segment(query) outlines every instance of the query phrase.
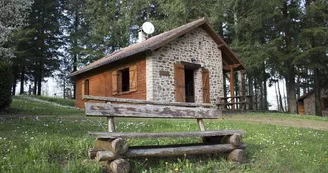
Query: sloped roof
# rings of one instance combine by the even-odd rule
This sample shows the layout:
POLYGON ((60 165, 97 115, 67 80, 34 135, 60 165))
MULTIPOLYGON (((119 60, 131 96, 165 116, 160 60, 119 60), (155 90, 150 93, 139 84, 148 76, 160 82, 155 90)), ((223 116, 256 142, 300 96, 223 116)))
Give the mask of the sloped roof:
POLYGON ((171 30, 152 37, 140 43, 134 44, 117 51, 113 52, 113 53, 94 62, 84 67, 77 71, 73 72, 70 76, 75 76, 86 72, 101 66, 123 59, 133 55, 147 51, 153 51, 167 44, 186 33, 198 27, 202 26, 203 28, 221 48, 222 52, 230 59, 232 64, 236 64, 236 63, 240 64, 236 70, 246 69, 241 60, 236 56, 223 40, 208 24, 205 19, 206 18, 202 18, 195 21, 188 23, 177 28, 171 30))
POLYGON ((298 101, 300 101, 311 95, 316 91, 312 90, 311 91, 303 95, 299 98, 298 97, 298 101))

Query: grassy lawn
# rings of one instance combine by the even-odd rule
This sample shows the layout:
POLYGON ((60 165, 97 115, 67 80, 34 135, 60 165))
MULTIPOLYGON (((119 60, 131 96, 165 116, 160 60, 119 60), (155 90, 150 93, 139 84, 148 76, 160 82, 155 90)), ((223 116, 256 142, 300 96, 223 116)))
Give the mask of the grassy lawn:
MULTIPOLYGON (((217 120, 211 120, 205 121, 208 130, 229 129, 241 129, 245 130, 244 140, 247 144, 246 155, 248 162, 244 164, 231 163, 218 156, 205 156, 151 159, 131 159, 133 172, 214 172, 328 172, 328 131, 311 128, 303 128, 302 125, 292 127, 278 124, 272 125, 268 120, 278 120, 284 122, 319 122, 328 125, 327 118, 283 114, 255 113, 224 116, 217 120), (252 121, 260 118, 261 123, 252 121)), ((14 97, 12 108, 0 113, 0 172, 88 172, 104 172, 97 162, 88 159, 87 150, 93 146, 95 140, 87 135, 87 131, 106 131, 106 119, 96 118, 86 118, 81 110, 68 107, 62 107, 43 102, 39 102, 25 97, 14 97)), ((116 123, 118 131, 128 132, 153 132, 176 131, 198 131, 197 123, 193 120, 147 119, 118 119, 116 123)), ((178 142, 200 141, 199 139, 179 138, 166 139, 161 138, 156 140, 132 140, 128 141, 131 145, 150 144, 168 144, 178 142)))

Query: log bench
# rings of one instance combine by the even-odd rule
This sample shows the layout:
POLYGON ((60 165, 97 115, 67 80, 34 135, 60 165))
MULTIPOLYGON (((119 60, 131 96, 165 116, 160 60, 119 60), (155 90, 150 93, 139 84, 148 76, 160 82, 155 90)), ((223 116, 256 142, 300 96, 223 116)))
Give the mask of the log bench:
POLYGON ((108 165, 111 171, 115 173, 121 173, 129 172, 130 166, 127 158, 148 157, 163 157, 178 156, 200 154, 212 154, 219 153, 226 154, 228 159, 235 162, 244 162, 244 150, 246 146, 242 141, 242 136, 245 132, 241 130, 224 130, 206 131, 203 119, 217 119, 222 112, 215 107, 211 107, 207 103, 206 107, 198 107, 201 105, 188 103, 184 104, 169 103, 164 105, 156 104, 148 104, 154 102, 154 100, 145 105, 141 105, 135 104, 134 99, 123 99, 124 102, 133 104, 119 104, 97 103, 85 102, 86 116, 107 117, 108 121, 108 132, 89 132, 89 135, 96 138, 95 148, 90 148, 88 154, 90 159, 94 159, 100 162, 105 161, 108 165), (115 132, 115 128, 114 117, 152 118, 177 118, 196 119, 200 130, 195 132, 174 132, 152 133, 119 132, 115 132), (152 139, 163 138, 175 138, 178 137, 193 137, 202 139, 200 143, 166 145, 148 146, 128 146, 126 139, 131 138, 148 138, 152 139))

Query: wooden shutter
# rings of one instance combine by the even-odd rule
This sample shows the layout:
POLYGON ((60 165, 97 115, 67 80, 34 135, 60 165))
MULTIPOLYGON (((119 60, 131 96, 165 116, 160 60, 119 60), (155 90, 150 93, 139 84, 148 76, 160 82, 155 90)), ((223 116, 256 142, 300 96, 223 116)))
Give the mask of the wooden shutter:
POLYGON ((85 82, 86 81, 82 80, 82 84, 81 93, 82 97, 85 95, 84 90, 85 86, 85 82))
POLYGON ((85 95, 89 95, 89 79, 86 79, 84 82, 84 86, 85 84, 84 89, 84 93, 85 95))
POLYGON ((129 67, 129 85, 130 85, 129 87, 130 91, 136 91, 137 89, 137 65, 133 65, 129 67))
POLYGON ((177 102, 185 102, 185 77, 184 66, 181 64, 175 64, 174 78, 175 82, 175 97, 177 102))
POLYGON ((210 103, 210 94, 209 79, 209 72, 208 70, 203 68, 202 71, 202 82, 203 98, 203 102, 206 103, 210 103))
POLYGON ((112 84, 112 95, 117 95, 118 93, 118 80, 117 75, 118 77, 118 72, 117 71, 113 71, 112 74, 112 82, 111 80, 112 84))

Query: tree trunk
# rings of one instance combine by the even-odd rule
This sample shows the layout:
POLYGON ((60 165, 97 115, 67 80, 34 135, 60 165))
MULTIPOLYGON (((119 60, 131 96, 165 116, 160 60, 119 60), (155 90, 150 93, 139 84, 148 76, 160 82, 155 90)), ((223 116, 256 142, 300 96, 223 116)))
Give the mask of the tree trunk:
POLYGON ((296 95, 297 93, 296 97, 299 98, 300 96, 300 82, 301 84, 300 79, 300 71, 299 73, 300 69, 298 68, 297 82, 296 85, 296 95))
POLYGON ((260 98, 260 109, 263 110, 264 110, 264 94, 263 89, 264 91, 263 86, 263 81, 260 81, 259 83, 260 89, 260 93, 259 98, 260 96, 259 100, 260 98))
POLYGON ((35 73, 34 79, 34 83, 33 94, 36 95, 37 91, 37 76, 35 73))
POLYGON ((253 77, 249 76, 249 82, 248 80, 249 84, 249 94, 251 97, 249 105, 249 109, 252 110, 254 110, 253 100, 254 96, 254 91, 253 93, 254 88, 253 81, 253 77))
POLYGON ((278 89, 279 97, 279 101, 280 107, 282 112, 286 112, 284 110, 283 102, 280 89, 279 80, 278 83, 278 89))
POLYGON ((264 94, 264 104, 263 102, 264 106, 264 110, 268 110, 268 106, 267 95, 267 84, 266 80, 262 81, 264 82, 263 86, 264 84, 264 92, 263 90, 264 94))
POLYGON ((25 76, 24 78, 25 74, 24 69, 22 69, 20 77, 20 94, 24 94, 24 84, 25 76))
POLYGON ((315 68, 314 71, 314 83, 315 99, 315 115, 320 116, 322 116, 321 103, 321 95, 320 78, 320 70, 317 68, 315 68))
POLYGON ((278 81, 277 83, 278 79, 277 81, 274 81, 275 92, 276 96, 277 110, 280 111, 280 103, 279 105, 280 101, 279 103, 279 98, 277 90, 277 85, 278 81))
POLYGON ((295 76, 294 69, 289 71, 291 72, 288 75, 288 82, 285 84, 287 84, 286 88, 287 86, 287 90, 288 92, 287 91, 288 105, 288 109, 289 113, 296 113, 296 97, 295 76))
MULTIPOLYGON (((296 113, 296 96, 295 77, 295 72, 294 65, 290 62, 292 62, 292 57, 288 57, 289 58, 286 63, 288 71, 286 78, 287 83, 286 81, 287 94, 288 108, 289 113, 296 113)), ((290 56, 292 55, 288 55, 289 53, 289 49, 291 42, 290 30, 289 21, 290 23, 289 14, 287 0, 284 0, 283 3, 282 13, 284 21, 285 21, 284 26, 284 34, 285 48, 285 52, 288 54, 286 55, 290 56)))
POLYGON ((15 72, 14 77, 14 78, 12 86, 12 95, 15 95, 16 91, 17 79, 17 75, 15 72))
POLYGON ((41 93, 42 81, 42 79, 41 75, 42 77, 41 73, 42 73, 40 69, 40 74, 38 76, 38 88, 37 92, 38 90, 37 95, 39 95, 40 97, 41 93))
POLYGON ((258 99, 258 88, 257 90, 258 84, 257 83, 257 79, 255 79, 254 82, 254 95, 255 93, 254 98, 255 106, 255 110, 259 110, 258 99))

